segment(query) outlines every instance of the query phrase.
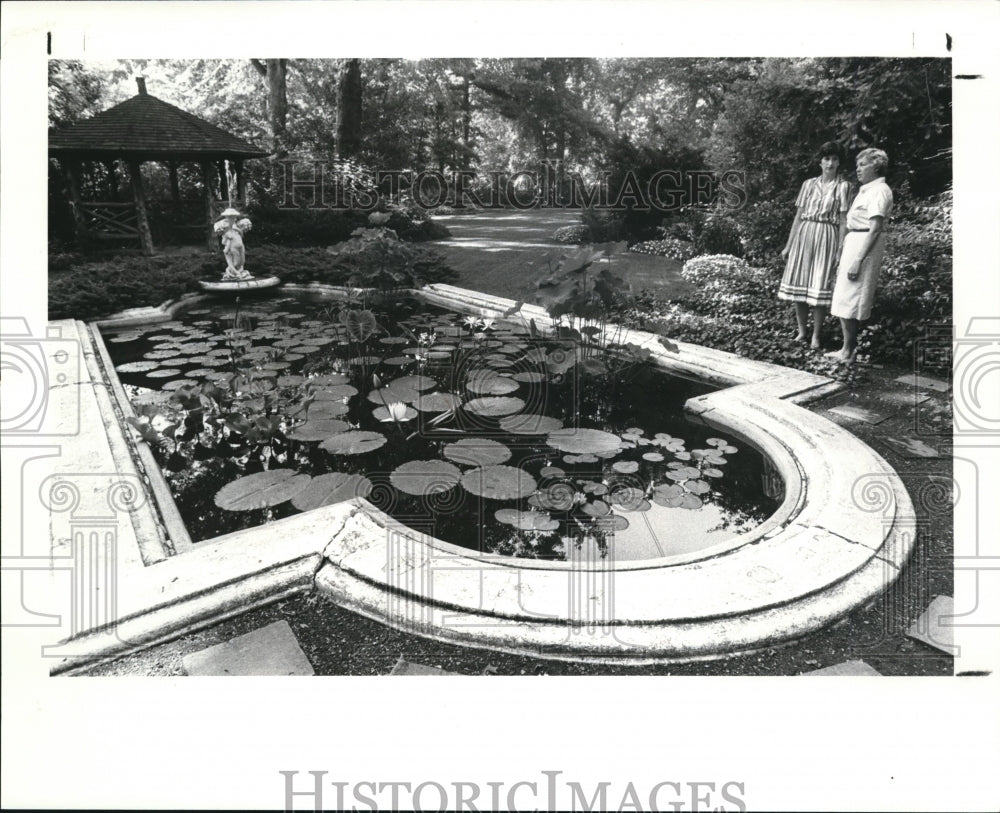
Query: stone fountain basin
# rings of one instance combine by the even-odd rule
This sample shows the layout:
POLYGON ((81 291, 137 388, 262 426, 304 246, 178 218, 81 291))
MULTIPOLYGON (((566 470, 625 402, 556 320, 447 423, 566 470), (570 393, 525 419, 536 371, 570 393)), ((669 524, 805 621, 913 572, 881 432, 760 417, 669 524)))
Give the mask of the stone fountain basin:
MULTIPOLYGON (((121 417, 130 410, 96 327, 66 320, 52 325, 83 348, 76 387, 52 387, 49 408, 78 410, 85 433, 66 439, 60 454, 28 468, 48 509, 48 542, 55 557, 88 557, 113 576, 103 610, 71 613, 51 672, 68 672, 160 642, 298 592, 320 590, 342 606, 397 628, 453 643, 545 657, 628 663, 722 657, 798 639, 877 597, 897 577, 915 541, 915 512, 901 480, 884 459, 846 430, 800 406, 841 388, 829 379, 684 343, 672 354, 653 335, 630 330, 628 340, 649 348, 658 367, 725 388, 686 402, 687 416, 756 447, 784 479, 786 497, 777 512, 753 531, 696 553, 651 560, 608 563, 546 562, 481 555, 408 528, 359 498, 191 546, 158 468, 123 429, 121 417), (95 503, 103 506, 106 529, 95 552, 93 533, 79 530, 95 503)), ((412 294, 458 312, 496 318, 514 308, 515 302, 445 285, 431 285, 412 294)), ((198 296, 154 308, 134 309, 97 324, 112 328, 167 319, 198 296)), ((341 298, 345 290, 313 285, 284 287, 341 298)), ((543 327, 550 322, 542 310, 524 305, 520 314, 543 327)))

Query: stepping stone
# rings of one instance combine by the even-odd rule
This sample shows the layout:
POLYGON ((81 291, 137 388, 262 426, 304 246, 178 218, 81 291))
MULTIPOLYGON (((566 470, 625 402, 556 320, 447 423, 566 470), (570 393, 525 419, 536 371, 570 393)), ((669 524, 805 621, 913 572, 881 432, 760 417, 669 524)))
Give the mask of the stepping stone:
POLYGON ((845 405, 832 408, 827 411, 829 412, 853 420, 865 422, 874 425, 876 425, 886 420, 887 416, 862 408, 845 405))
POLYGON ((940 379, 913 374, 909 374, 895 379, 896 382, 916 387, 929 389, 940 392, 947 392, 951 387, 950 383, 940 379))
POLYGON ((895 448, 903 457, 908 459, 925 458, 937 458, 940 456, 937 450, 918 439, 907 437, 899 438, 886 436, 884 440, 895 448))
POLYGON ((282 620, 219 644, 184 657, 182 662, 185 673, 190 676, 314 676, 314 670, 300 647, 287 621, 282 620))
POLYGON ((954 645, 952 618, 953 614, 953 598, 949 596, 937 596, 933 600, 926 611, 911 625, 907 633, 909 637, 927 644, 948 654, 954 654, 956 649, 954 645))
POLYGON ((902 392, 897 391, 895 392, 880 392, 879 397, 891 403, 903 406, 915 406, 924 403, 932 397, 926 393, 902 392))
POLYGON ((401 655, 389 674, 394 675, 443 676, 458 675, 459 673, 449 671, 436 667, 409 662, 408 662, 401 655))
POLYGON ((863 661, 857 660, 853 660, 807 672, 801 673, 802 676, 882 676, 879 672, 863 661))

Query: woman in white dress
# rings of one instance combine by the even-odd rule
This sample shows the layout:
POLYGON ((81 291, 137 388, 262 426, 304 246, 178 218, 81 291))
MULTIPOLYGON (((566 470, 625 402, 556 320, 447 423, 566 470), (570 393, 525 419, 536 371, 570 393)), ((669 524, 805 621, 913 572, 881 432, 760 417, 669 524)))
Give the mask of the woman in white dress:
POLYGON ((852 361, 856 352, 859 322, 870 317, 884 250, 884 226, 893 206, 893 196, 884 178, 888 165, 888 155, 882 150, 870 148, 859 153, 856 160, 857 176, 861 186, 847 214, 847 232, 838 266, 837 279, 832 298, 831 314, 840 319, 843 338, 843 348, 828 355, 842 361, 852 361))

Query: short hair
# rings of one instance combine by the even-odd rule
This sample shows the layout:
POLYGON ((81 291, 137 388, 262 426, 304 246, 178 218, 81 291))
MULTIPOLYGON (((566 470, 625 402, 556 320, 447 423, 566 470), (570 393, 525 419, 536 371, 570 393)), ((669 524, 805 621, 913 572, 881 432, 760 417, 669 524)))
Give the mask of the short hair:
POLYGON ((817 154, 820 159, 828 156, 832 156, 837 158, 842 165, 845 161, 845 156, 843 148, 836 142, 832 141, 828 141, 820 147, 817 154))
POLYGON ((875 148, 868 148, 861 151, 856 157, 856 162, 865 159, 869 159, 876 164, 876 170, 880 175, 885 173, 888 167, 889 161, 888 155, 882 150, 875 148))

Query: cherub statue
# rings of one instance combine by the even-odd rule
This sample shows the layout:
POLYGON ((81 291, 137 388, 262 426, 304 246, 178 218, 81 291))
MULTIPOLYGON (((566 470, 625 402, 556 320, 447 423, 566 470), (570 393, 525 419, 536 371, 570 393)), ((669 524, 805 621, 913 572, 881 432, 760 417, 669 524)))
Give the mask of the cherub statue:
POLYGON ((252 223, 248 218, 242 217, 239 211, 231 207, 221 213, 221 219, 214 224, 214 231, 221 236, 223 252, 227 263, 227 268, 222 278, 223 281, 243 281, 253 279, 252 275, 244 269, 245 253, 243 234, 251 229, 252 223))

